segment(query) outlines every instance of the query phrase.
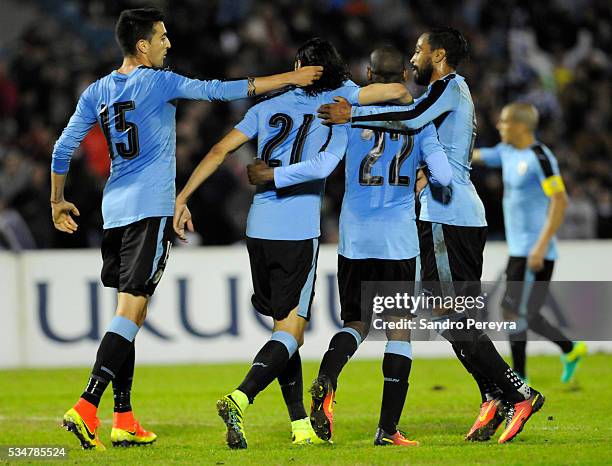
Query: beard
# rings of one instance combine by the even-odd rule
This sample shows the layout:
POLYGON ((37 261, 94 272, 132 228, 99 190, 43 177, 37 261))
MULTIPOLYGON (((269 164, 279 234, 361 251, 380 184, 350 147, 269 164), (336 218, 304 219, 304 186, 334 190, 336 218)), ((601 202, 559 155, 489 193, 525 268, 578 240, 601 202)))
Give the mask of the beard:
POLYGON ((414 79, 415 83, 421 85, 425 86, 429 85, 433 71, 433 66, 431 62, 424 66, 419 68, 415 67, 414 70, 414 79))

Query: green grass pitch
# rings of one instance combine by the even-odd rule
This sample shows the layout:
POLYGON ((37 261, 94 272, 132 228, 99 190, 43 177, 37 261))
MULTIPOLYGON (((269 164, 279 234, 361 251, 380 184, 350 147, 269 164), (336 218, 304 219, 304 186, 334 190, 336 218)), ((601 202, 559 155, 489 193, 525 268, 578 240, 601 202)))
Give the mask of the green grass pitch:
MULTIPOLYGON (((137 367, 133 395, 133 407, 144 426, 156 432, 160 438, 154 446, 126 449, 112 449, 109 441, 113 390, 107 390, 99 411, 102 421, 101 437, 109 449, 103 453, 81 451, 75 438, 59 427, 63 412, 75 402, 86 381, 88 369, 0 371, 0 446, 64 445, 69 449, 68 463, 133 464, 205 464, 222 465, 281 464, 285 465, 356 464, 514 464, 519 465, 550 464, 612 464, 612 355, 595 354, 587 357, 578 371, 576 383, 563 387, 559 381, 561 365, 557 357, 531 357, 528 362, 532 384, 545 394, 547 401, 542 410, 531 419, 523 432, 511 444, 499 445, 494 441, 482 444, 467 443, 462 439, 478 412, 479 402, 476 387, 455 359, 418 359, 414 361, 408 396, 400 426, 413 438, 422 442, 419 448, 373 447, 372 442, 378 418, 382 385, 380 361, 351 361, 340 378, 335 410, 334 445, 293 447, 291 443, 288 417, 276 382, 261 394, 245 416, 249 449, 242 451, 229 451, 224 444, 224 427, 215 411, 215 399, 237 386, 249 364, 183 366, 137 367)), ((313 378, 319 365, 315 361, 304 364, 305 389, 313 378)), ((47 464, 61 464, 58 459, 47 464)))

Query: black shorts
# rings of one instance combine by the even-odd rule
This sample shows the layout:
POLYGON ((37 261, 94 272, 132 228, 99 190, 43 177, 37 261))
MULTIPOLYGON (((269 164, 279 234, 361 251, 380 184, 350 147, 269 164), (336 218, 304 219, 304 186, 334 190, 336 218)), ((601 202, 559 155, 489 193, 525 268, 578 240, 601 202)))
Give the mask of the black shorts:
MULTIPOLYGON (((480 293, 480 282, 483 264, 483 253, 487 235, 487 227, 472 227, 456 226, 424 221, 418 221, 421 264, 421 280, 425 282, 464 282, 463 286, 455 283, 454 290, 455 295, 474 296, 480 293)), ((441 290, 444 292, 444 285, 441 290)))
MULTIPOLYGON (((362 282, 389 282, 396 281, 409 282, 413 288, 416 275, 416 258, 399 260, 375 259, 350 259, 338 254, 338 282, 341 310, 341 318, 344 322, 361 321, 364 315, 362 311, 362 282)), ((412 290, 406 290, 409 294, 412 290)))
POLYGON ((276 320, 283 320, 294 308, 298 307, 298 315, 307 320, 310 320, 310 310, 314 296, 314 289, 319 245, 318 238, 303 240, 271 240, 252 238, 247 237, 246 243, 249 255, 254 293, 251 300, 254 307, 261 314, 272 317, 276 320))
POLYGON ((164 272, 174 235, 172 217, 150 217, 125 226, 104 230, 101 248, 102 252, 103 264, 101 275, 102 283, 107 287, 115 288, 120 292, 124 292, 140 296, 152 296, 164 272))
POLYGON ((554 265, 554 261, 549 260, 545 260, 543 269, 537 272, 532 272, 527 268, 527 257, 510 257, 506 269, 506 289, 502 301, 502 308, 516 314, 522 313, 526 315, 539 312, 547 297, 549 283, 553 273, 554 265), (532 282, 543 282, 534 287, 532 282), (526 306, 523 310, 520 308, 526 306))

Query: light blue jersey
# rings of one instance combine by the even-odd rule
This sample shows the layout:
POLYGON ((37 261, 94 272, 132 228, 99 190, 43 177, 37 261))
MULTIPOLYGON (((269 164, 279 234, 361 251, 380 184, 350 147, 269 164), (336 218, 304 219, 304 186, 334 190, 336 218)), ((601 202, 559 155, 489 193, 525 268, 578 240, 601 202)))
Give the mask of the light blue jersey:
POLYGON ((127 75, 115 71, 90 85, 81 95, 75 112, 55 145, 52 157, 52 171, 61 174, 67 173, 72 154, 93 125, 99 123, 107 140, 111 162, 111 173, 104 190, 102 208, 105 229, 123 226, 150 217, 173 216, 175 197, 175 160, 176 138, 175 125, 176 99, 208 100, 231 100, 247 97, 248 87, 247 80, 229 81, 203 81, 187 78, 170 71, 140 66, 127 75))
MULTIPOLYGON (((314 96, 309 96, 301 89, 295 89, 261 102, 251 108, 236 128, 250 138, 258 137, 258 157, 265 161, 270 167, 285 167, 315 158, 320 152, 327 152, 341 158, 346 148, 348 137, 348 128, 344 126, 331 127, 324 126, 316 116, 318 107, 322 104, 332 102, 334 96, 343 96, 352 103, 358 102, 359 87, 348 80, 341 88, 314 96)), ((302 240, 320 237, 320 218, 321 198, 324 188, 324 180, 320 179, 281 189, 271 189, 267 187, 258 187, 248 215, 246 236, 253 238, 276 240, 302 240)))
POLYGON ((409 106, 363 107, 353 107, 352 116, 352 125, 359 127, 410 130, 418 129, 431 122, 437 128, 438 138, 446 153, 453 172, 451 185, 443 189, 429 185, 421 192, 420 199, 421 205, 420 220, 458 226, 481 227, 487 225, 483 204, 470 180, 471 158, 476 132, 476 124, 474 108, 469 89, 463 77, 453 73, 430 84, 426 92, 409 106))
POLYGON ((416 257, 419 253, 419 244, 416 223, 414 188, 417 168, 422 162, 426 162, 434 180, 439 179, 446 185, 450 182, 451 172, 445 153, 438 140, 434 126, 430 124, 408 135, 390 134, 374 130, 353 128, 350 133, 345 165, 345 191, 340 218, 340 234, 338 254, 351 259, 364 259, 368 258, 398 260, 416 257))
MULTIPOLYGON (((517 257, 527 257, 537 242, 547 220, 547 216, 550 200, 546 192, 549 186, 554 185, 558 187, 552 190, 559 190, 563 185, 560 176, 557 160, 549 149, 541 143, 536 143, 531 148, 519 149, 507 144, 501 143, 492 148, 480 148, 481 160, 487 165, 493 167, 501 167, 504 185, 503 203, 504 219, 506 235, 510 256, 517 257)), ((545 258, 554 261, 557 257, 556 237, 552 237, 545 258)))

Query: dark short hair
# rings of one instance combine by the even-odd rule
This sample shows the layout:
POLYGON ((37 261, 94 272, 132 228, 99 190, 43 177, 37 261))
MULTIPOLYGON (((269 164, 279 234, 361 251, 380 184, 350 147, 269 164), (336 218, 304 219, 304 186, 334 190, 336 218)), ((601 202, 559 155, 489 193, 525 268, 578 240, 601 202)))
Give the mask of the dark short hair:
POLYGON ((401 51, 395 47, 390 45, 385 45, 374 50, 370 55, 370 69, 372 74, 376 77, 375 81, 385 83, 402 82, 403 76, 405 69, 405 62, 404 57, 401 51))
POLYGON ((318 65, 324 67, 323 73, 320 79, 316 81, 312 84, 303 88, 307 95, 315 95, 324 91, 336 89, 342 85, 346 80, 350 79, 351 75, 347 65, 342 58, 331 42, 318 38, 313 38, 302 45, 298 50, 295 60, 299 60, 302 66, 318 65))
POLYGON ((123 52, 124 56, 137 54, 136 44, 139 40, 144 39, 150 41, 153 34, 153 27, 154 23, 164 20, 164 15, 162 11, 156 8, 140 8, 136 9, 131 9, 122 11, 116 24, 115 33, 116 40, 123 52))
POLYGON ((439 27, 437 28, 433 28, 428 31, 428 40, 431 50, 444 49, 446 53, 446 58, 447 62, 451 67, 455 68, 468 56, 468 47, 467 42, 461 32, 454 28, 450 27, 439 27))

